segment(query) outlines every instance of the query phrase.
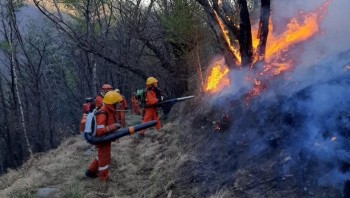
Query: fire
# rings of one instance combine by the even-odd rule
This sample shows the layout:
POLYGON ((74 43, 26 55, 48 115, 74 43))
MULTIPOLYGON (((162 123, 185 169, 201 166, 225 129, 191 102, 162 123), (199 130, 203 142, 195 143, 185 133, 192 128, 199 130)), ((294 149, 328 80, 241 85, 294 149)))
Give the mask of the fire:
MULTIPOLYGON (((269 35, 267 41, 265 57, 265 65, 261 75, 269 75, 274 76, 292 68, 293 68, 293 60, 281 57, 293 46, 311 38, 321 31, 319 24, 326 12, 329 5, 332 0, 327 0, 326 2, 314 11, 309 13, 299 12, 298 16, 290 20, 286 27, 286 29, 282 35, 277 36, 272 33, 273 28, 272 19, 269 23, 269 35)), ((229 84, 229 78, 223 78, 221 83, 219 77, 225 76, 229 71, 225 69, 219 69, 215 66, 214 66, 208 79, 206 91, 213 93, 220 91, 222 87, 215 87, 216 85, 225 84, 229 84), (215 74, 216 78, 213 77, 215 74)), ((228 31, 226 30, 224 25, 217 15, 217 13, 215 13, 216 18, 226 42, 230 47, 231 51, 238 59, 240 65, 241 61, 238 47, 233 46, 228 35, 228 31)), ((253 37, 253 46, 256 51, 260 39, 256 37, 258 32, 257 25, 252 31, 253 37)), ((255 83, 255 78, 252 82, 258 87, 255 83)), ((259 60, 256 57, 255 61, 259 60)))
POLYGON ((213 64, 213 66, 209 76, 207 82, 205 89, 206 92, 215 93, 222 89, 222 88, 227 86, 230 85, 230 81, 228 77, 229 70, 227 66, 224 62, 224 59, 222 59, 215 61, 213 64))
POLYGON ((251 99, 256 96, 260 95, 261 92, 265 89, 266 85, 262 83, 262 81, 256 79, 252 79, 249 77, 247 77, 246 80, 248 81, 252 81, 253 83, 253 88, 246 94, 245 99, 247 106, 250 100, 251 99))
POLYGON ((222 33, 222 35, 224 38, 226 43, 227 43, 232 54, 234 54, 237 59, 238 62, 235 63, 238 65, 241 63, 241 59, 239 51, 231 42, 230 38, 228 34, 228 32, 225 27, 225 26, 219 17, 216 11, 214 11, 215 17, 220 28, 222 33))
POLYGON ((317 22, 318 17, 316 13, 312 13, 310 14, 306 14, 303 18, 304 23, 300 24, 296 18, 293 18, 289 24, 287 25, 287 29, 281 37, 275 37, 271 33, 268 39, 269 45, 267 45, 266 54, 266 58, 268 62, 278 53, 287 50, 292 45, 299 43, 308 39, 319 31, 319 26, 317 22))
POLYGON ((280 74, 285 71, 286 71, 292 68, 292 62, 290 59, 289 61, 283 62, 277 62, 277 61, 272 64, 266 63, 266 64, 262 73, 260 73, 260 75, 269 74, 273 76, 279 75, 280 74))
MULTIPOLYGON (((290 48, 296 44, 300 43, 309 39, 315 35, 321 30, 319 24, 321 20, 326 12, 331 0, 327 0, 326 2, 314 11, 309 13, 305 13, 301 11, 298 16, 291 19, 289 23, 288 23, 284 32, 281 36, 277 36, 272 33, 273 27, 272 21, 270 19, 269 26, 270 32, 267 41, 266 51, 265 56, 267 64, 265 70, 270 70, 272 75, 276 75, 291 68, 292 68, 293 62, 292 60, 276 61, 281 55, 286 53, 290 48)), ((255 40, 252 42, 258 44, 259 40, 256 35, 252 38, 255 40)), ((257 33, 256 29, 253 33, 257 33)))

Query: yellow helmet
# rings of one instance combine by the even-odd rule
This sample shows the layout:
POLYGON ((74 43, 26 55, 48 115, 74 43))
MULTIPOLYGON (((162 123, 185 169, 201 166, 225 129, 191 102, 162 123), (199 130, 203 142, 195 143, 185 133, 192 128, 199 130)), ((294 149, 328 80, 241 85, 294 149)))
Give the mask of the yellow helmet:
POLYGON ((157 79, 153 77, 149 77, 146 81, 146 85, 151 85, 155 83, 158 83, 158 80, 157 79))
POLYGON ((115 91, 108 91, 105 95, 103 99, 103 103, 113 105, 111 104, 115 104, 122 101, 122 96, 118 93, 115 91))

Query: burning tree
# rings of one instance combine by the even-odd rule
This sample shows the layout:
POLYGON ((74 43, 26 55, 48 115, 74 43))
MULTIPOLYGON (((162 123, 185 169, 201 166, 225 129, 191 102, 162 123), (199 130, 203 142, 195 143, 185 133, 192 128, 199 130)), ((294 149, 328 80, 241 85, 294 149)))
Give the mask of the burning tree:
POLYGON ((270 13, 270 0, 261 0, 261 10, 258 34, 259 43, 256 51, 254 53, 253 44, 252 29, 249 15, 248 4, 246 0, 240 0, 232 2, 226 1, 212 0, 210 3, 209 0, 197 0, 203 7, 208 17, 209 22, 219 41, 221 50, 223 51, 227 64, 231 67, 250 66, 253 64, 255 56, 260 57, 264 57, 266 42, 269 29, 268 24, 270 13))
MULTIPOLYGON (((319 24, 327 10, 331 0, 325 1, 321 6, 314 10, 307 13, 300 11, 298 15, 290 20, 287 25, 282 34, 273 34, 273 21, 270 17, 270 0, 260 0, 260 18, 258 24, 251 24, 249 7, 252 7, 253 2, 248 2, 245 0, 232 1, 206 0, 197 0, 202 6, 208 18, 209 23, 216 36, 221 50, 225 59, 224 63, 214 62, 212 71, 210 73, 205 91, 214 93, 221 89, 219 85, 227 85, 229 80, 226 75, 222 75, 225 71, 224 66, 231 68, 237 68, 248 67, 255 70, 258 76, 274 76, 279 74, 284 71, 292 69, 294 64, 295 59, 289 58, 287 54, 288 50, 298 43, 305 41, 316 35, 320 32, 319 24), (218 76, 218 69, 220 74, 218 76)), ((251 93, 256 96, 256 90, 261 90, 264 83, 257 77, 248 77, 247 79, 255 86, 251 93)))
MULTIPOLYGON (((195 136, 197 141, 204 132, 205 138, 198 150, 199 159, 188 167, 202 167, 190 169, 191 174, 188 178, 198 182, 201 189, 209 189, 213 193, 223 185, 229 186, 224 197, 321 197, 325 195, 332 197, 342 197, 344 187, 344 197, 349 197, 349 169, 350 159, 349 155, 350 109, 348 97, 350 53, 347 36, 350 29, 344 30, 344 26, 335 22, 348 14, 344 8, 347 2, 320 0, 308 3, 301 1, 278 1, 279 6, 290 6, 294 4, 293 17, 289 14, 279 14, 286 17, 283 21, 286 26, 277 27, 273 17, 278 15, 277 9, 271 13, 272 19, 268 19, 266 43, 261 42, 262 21, 255 26, 251 24, 251 40, 244 41, 252 44, 252 56, 250 64, 246 64, 241 51, 247 49, 239 39, 239 34, 245 26, 238 26, 242 19, 226 21, 218 12, 226 13, 227 5, 240 6, 241 0, 234 3, 198 0, 203 7, 218 39, 225 58, 213 61, 212 68, 205 88, 208 93, 214 93, 206 110, 197 109, 197 117, 189 121, 196 128, 202 128, 195 136), (222 124, 226 120, 231 123, 224 133, 205 133, 220 130, 222 124), (227 95, 214 94, 229 84, 233 87, 227 95), (240 81, 249 75, 249 87, 244 87, 240 81), (244 96, 258 96, 249 99, 249 105, 245 105, 244 96), (236 87, 248 88, 236 92, 236 87), (241 68, 241 70, 232 71, 232 68, 241 68), (232 23, 234 27, 229 26, 227 22, 232 23), (329 6, 331 11, 326 15, 329 6), (300 11, 305 8, 309 11, 300 11)), ((221 192, 216 195, 225 194, 221 192)))

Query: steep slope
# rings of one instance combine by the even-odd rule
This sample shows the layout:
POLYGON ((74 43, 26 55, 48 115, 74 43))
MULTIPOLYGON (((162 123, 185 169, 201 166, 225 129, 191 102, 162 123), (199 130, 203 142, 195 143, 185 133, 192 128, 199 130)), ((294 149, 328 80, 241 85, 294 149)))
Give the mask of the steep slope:
MULTIPOLYGON (((1 177, 0 197, 32 197, 43 188, 51 187, 56 190, 57 197, 223 197, 345 197, 344 187, 349 183, 350 158, 348 153, 350 128, 350 92, 350 73, 347 67, 350 63, 350 49, 306 69, 301 72, 296 71, 290 76, 292 80, 277 78, 269 81, 269 88, 246 103, 244 95, 238 92, 233 96, 229 94, 225 97, 217 96, 212 97, 202 94, 189 101, 175 105, 167 122, 159 134, 152 129, 147 132, 147 137, 141 140, 131 136, 122 138, 119 143, 113 143, 111 169, 111 180, 107 185, 96 179, 88 179, 83 175, 90 161, 94 156, 93 147, 78 136, 67 140, 57 149, 45 154, 37 155, 18 170, 13 170, 1 177), (216 130, 216 123, 221 123, 221 130, 216 130)), ((140 122, 140 116, 127 116, 129 126, 140 122)))
MULTIPOLYGON (((292 72, 278 78, 271 78, 268 82, 268 88, 247 102, 244 96, 248 90, 238 89, 240 84, 236 81, 232 88, 225 90, 227 95, 217 95, 210 97, 203 95, 203 101, 192 102, 190 115, 182 124, 185 134, 192 134, 185 139, 180 144, 185 146, 194 160, 182 164, 175 179, 179 190, 173 193, 174 197, 178 197, 186 193, 204 197, 215 196, 226 197, 349 197, 350 164, 349 149, 350 145, 348 140, 350 132, 350 79, 350 73, 348 67, 350 63, 350 50, 346 50, 305 68, 292 72), (215 130, 217 123, 228 125, 221 130, 215 130), (238 90, 234 96, 234 89, 238 90)), ((243 71, 234 71, 240 75, 244 75, 243 71)))
MULTIPOLYGON (((187 157, 180 152, 177 143, 177 121, 165 124, 160 133, 152 129, 148 130, 144 139, 138 139, 135 135, 122 138, 119 143, 114 142, 112 146, 111 179, 106 186, 97 179, 88 179, 83 175, 90 161, 95 155, 94 147, 85 142, 80 136, 78 136, 65 140, 60 147, 47 153, 39 154, 36 155, 18 170, 11 170, 0 178, 1 182, 0 187, 0 197, 33 197, 44 188, 48 188, 53 189, 57 197, 165 197, 171 194, 172 179, 176 169, 187 157)), ((128 125, 139 123, 140 117, 127 115, 128 125)))

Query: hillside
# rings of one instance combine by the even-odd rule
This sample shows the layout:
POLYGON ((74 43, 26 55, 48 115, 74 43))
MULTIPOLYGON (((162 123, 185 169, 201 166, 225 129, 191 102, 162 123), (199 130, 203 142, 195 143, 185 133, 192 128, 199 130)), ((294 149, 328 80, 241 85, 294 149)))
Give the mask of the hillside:
MULTIPOLYGON (((253 99, 247 105, 241 97, 233 98, 220 97, 214 98, 204 94, 198 95, 192 100, 175 105, 160 133, 152 129, 147 132, 146 138, 139 140, 136 135, 121 138, 119 143, 114 142, 112 147, 111 180, 106 185, 97 179, 88 179, 83 175, 90 161, 94 156, 93 147, 85 142, 79 135, 66 139, 58 148, 47 153, 37 154, 18 170, 11 170, 0 178, 1 182, 0 197, 35 197, 43 191, 54 191, 48 197, 206 197, 214 198, 244 197, 345 197, 344 184, 346 185, 349 171, 348 142, 350 127, 350 111, 349 100, 344 100, 340 95, 348 95, 349 73, 340 72, 337 78, 322 78, 323 82, 319 84, 314 75, 315 83, 298 84, 298 88, 287 94, 284 88, 290 82, 282 83, 277 79, 269 84, 276 90, 282 90, 284 94, 271 91, 266 91, 253 99), (333 101, 321 109, 318 104, 322 101, 333 101), (315 129, 309 128, 310 123, 320 128, 315 129), (327 88, 328 92, 322 90, 327 88)), ((141 120, 139 116, 127 115, 128 125, 136 124, 141 120)), ((348 51, 339 55, 338 59, 350 56, 348 51)), ((326 61, 323 65, 333 65, 326 61)))
MULTIPOLYGON (((181 162, 185 160, 186 156, 179 151, 176 138, 177 134, 177 122, 170 122, 165 124, 160 134, 153 130, 148 131, 145 138, 140 141, 136 135, 122 138, 119 143, 114 142, 112 147, 111 180, 106 187, 97 179, 89 179, 85 178, 84 173, 90 161, 94 156, 93 147, 78 135, 75 137, 66 139, 58 148, 47 153, 37 154, 21 167, 17 170, 11 170, 6 174, 1 177, 1 186, 0 197, 35 197, 38 191, 52 190, 56 197, 162 197, 171 196, 171 192, 172 178, 176 169, 181 162)), ((128 124, 139 123, 140 117, 138 116, 127 116, 128 124)))
MULTIPOLYGON (((67 0, 63 1, 41 0, 14 1, 0 1, 0 117, 0 197, 137 197, 175 197, 244 198, 281 197, 285 198, 306 197, 329 198, 350 197, 350 36, 350 27, 342 23, 348 15, 349 0, 280 1, 260 0, 221 1, 209 0, 126 1, 122 0, 90 1, 67 0), (141 89, 161 89, 154 95, 177 99, 159 105, 166 108, 183 96, 195 95, 195 97, 175 105, 160 132, 150 129, 142 140, 136 135, 125 137, 112 144, 111 180, 107 183, 85 177, 84 173, 96 153, 94 146, 88 144, 77 132, 82 104, 87 98, 103 92, 105 84, 110 89, 119 89, 128 102, 141 89)), ((127 126, 140 123, 140 116, 127 115, 127 126)), ((117 102, 115 95, 111 104, 117 102)))

